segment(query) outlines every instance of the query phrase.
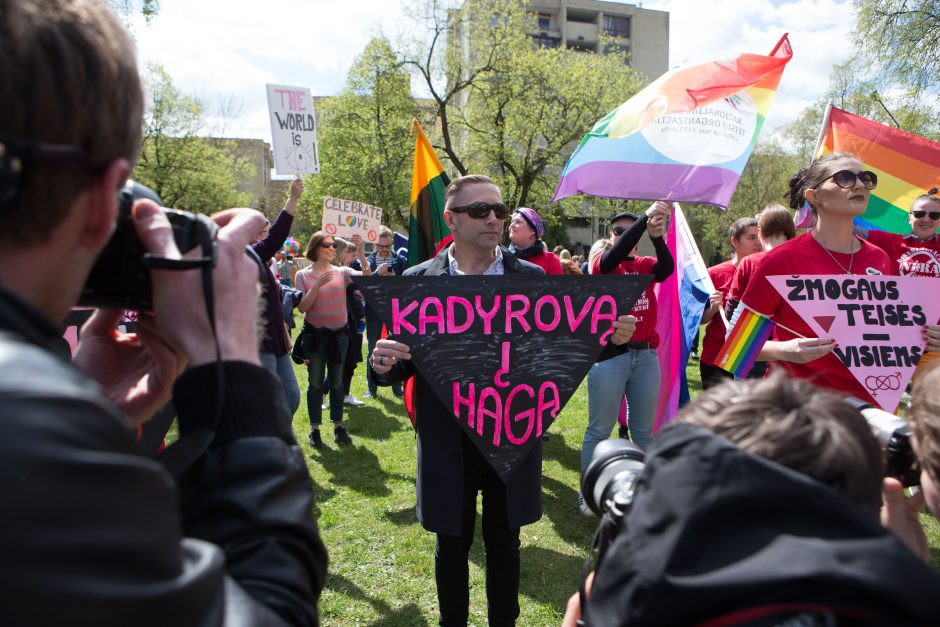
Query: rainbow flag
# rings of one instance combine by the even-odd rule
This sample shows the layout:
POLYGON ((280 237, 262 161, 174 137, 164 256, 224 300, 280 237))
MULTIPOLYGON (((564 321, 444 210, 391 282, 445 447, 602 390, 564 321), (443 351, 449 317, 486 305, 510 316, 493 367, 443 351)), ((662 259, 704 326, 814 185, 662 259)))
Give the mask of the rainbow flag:
POLYGON ((412 267, 430 258, 452 240, 452 236, 443 219, 444 202, 444 192, 450 181, 441 163, 417 120, 412 120, 412 133, 416 135, 416 139, 410 204, 411 210, 409 225, 409 241, 407 267, 412 267))
POLYGON ((730 331, 724 344, 717 355, 715 363, 721 368, 731 373, 737 378, 744 378, 751 369, 764 344, 770 338, 775 324, 768 318, 751 310, 742 303, 738 306, 743 309, 735 324, 730 331))
POLYGON ((762 127, 784 68, 793 55, 788 38, 785 34, 769 55, 741 54, 735 58, 700 63, 669 71, 599 121, 585 137, 566 164, 554 196, 555 200, 580 193, 609 198, 698 202, 727 207, 762 127))
POLYGON ((931 188, 940 186, 940 143, 904 132, 830 106, 823 124, 823 135, 815 157, 835 152, 850 152, 859 156, 865 167, 878 175, 878 186, 872 191, 866 213, 856 220, 864 226, 901 234, 910 234, 909 213, 912 203, 931 188))

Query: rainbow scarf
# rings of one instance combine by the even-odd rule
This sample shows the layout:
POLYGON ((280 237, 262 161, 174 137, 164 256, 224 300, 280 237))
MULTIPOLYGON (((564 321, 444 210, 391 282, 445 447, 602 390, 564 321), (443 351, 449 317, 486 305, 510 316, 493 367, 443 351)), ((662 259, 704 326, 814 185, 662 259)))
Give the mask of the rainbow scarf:
POLYGON ((753 366, 761 349, 773 332, 774 324, 770 319, 747 308, 742 303, 738 305, 743 311, 730 331, 724 344, 717 355, 715 362, 719 367, 731 373, 738 379, 745 378, 753 366))
POLYGON ((692 65, 667 72, 636 95, 600 120, 585 137, 566 164, 554 196, 555 200, 579 193, 611 198, 700 202, 726 207, 760 132, 784 68, 793 55, 788 38, 784 34, 769 56, 742 54, 735 58, 692 65))
POLYGON ((831 106, 824 122, 824 134, 815 157, 842 151, 857 154, 866 168, 878 175, 878 187, 871 193, 867 212, 856 220, 864 226, 901 234, 910 233, 909 212, 914 201, 933 187, 940 186, 940 144, 852 114, 831 106))

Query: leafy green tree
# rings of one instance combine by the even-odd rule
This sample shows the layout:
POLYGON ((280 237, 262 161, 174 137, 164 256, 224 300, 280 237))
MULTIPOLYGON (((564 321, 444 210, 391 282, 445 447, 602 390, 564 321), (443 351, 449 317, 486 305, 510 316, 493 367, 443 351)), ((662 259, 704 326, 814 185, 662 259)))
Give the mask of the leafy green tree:
POLYGON ((337 96, 320 100, 318 107, 318 145, 321 163, 321 174, 307 177, 306 203, 311 224, 320 224, 323 197, 338 197, 361 201, 384 209, 383 222, 404 227, 407 223, 414 140, 409 135, 410 121, 419 111, 410 91, 410 78, 387 40, 377 37, 369 43, 350 69, 345 89, 337 96))
POLYGON ((940 0, 855 0, 856 18, 855 38, 859 56, 864 60, 874 62, 880 81, 888 85, 899 83, 918 90, 926 89, 936 94, 940 69, 940 0))
POLYGON ((148 23, 154 18, 159 11, 160 7, 160 0, 110 0, 109 4, 112 10, 118 14, 126 18, 130 17, 130 15, 139 11, 148 23))
POLYGON ((201 135, 205 128, 205 108, 198 99, 184 95, 175 87, 170 76, 158 64, 147 67, 145 82, 149 102, 144 118, 144 136, 139 159, 133 173, 135 179, 153 189, 162 199, 165 205, 202 213, 210 213, 226 207, 245 206, 251 196, 237 191, 239 181, 254 175, 255 167, 245 159, 233 155, 231 143, 223 139, 211 139, 201 135))

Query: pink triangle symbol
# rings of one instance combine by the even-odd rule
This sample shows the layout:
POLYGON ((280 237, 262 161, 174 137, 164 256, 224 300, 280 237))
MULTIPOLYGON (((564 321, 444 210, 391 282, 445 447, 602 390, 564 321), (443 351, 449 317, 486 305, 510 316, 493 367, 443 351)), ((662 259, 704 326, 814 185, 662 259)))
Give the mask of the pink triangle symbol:
POLYGON ((835 320, 835 316, 815 316, 814 319, 823 329, 823 331, 828 333, 832 325, 835 320))

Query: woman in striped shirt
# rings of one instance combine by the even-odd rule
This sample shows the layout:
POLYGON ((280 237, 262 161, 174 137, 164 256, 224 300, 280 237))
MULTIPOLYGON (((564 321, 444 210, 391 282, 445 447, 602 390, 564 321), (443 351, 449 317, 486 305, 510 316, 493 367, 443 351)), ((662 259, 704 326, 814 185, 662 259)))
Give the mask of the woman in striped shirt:
POLYGON ((323 369, 327 369, 330 386, 330 419, 333 423, 336 442, 340 445, 350 445, 352 441, 342 423, 344 395, 343 384, 343 368, 350 339, 347 322, 346 287, 350 284, 352 276, 371 274, 363 249, 361 236, 352 237, 363 271, 358 271, 348 266, 332 266, 336 253, 335 237, 319 230, 311 236, 304 255, 313 263, 296 274, 295 287, 305 293, 297 308, 305 315, 302 336, 297 340, 303 342, 302 351, 308 362, 308 379, 307 404, 311 427, 309 442, 316 450, 323 447, 320 431, 323 396, 323 369))

